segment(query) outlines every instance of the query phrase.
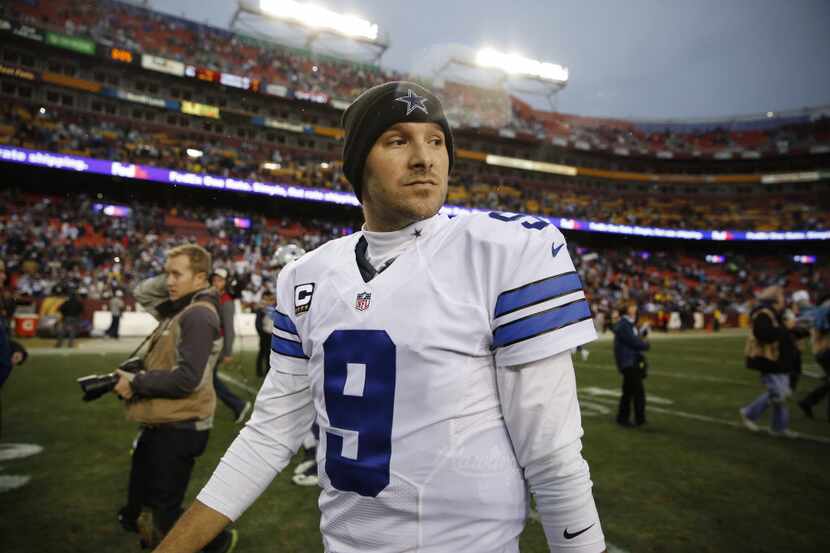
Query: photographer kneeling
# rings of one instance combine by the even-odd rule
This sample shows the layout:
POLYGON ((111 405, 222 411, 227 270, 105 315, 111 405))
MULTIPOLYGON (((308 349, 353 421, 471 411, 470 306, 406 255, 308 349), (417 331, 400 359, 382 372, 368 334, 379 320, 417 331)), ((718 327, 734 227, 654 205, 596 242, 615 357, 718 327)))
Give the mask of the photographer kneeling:
MULTIPOLYGON (((208 278, 211 268, 211 255, 198 245, 186 244, 172 249, 166 254, 165 273, 141 282, 134 292, 137 301, 159 321, 143 356, 143 369, 136 374, 119 370, 114 392, 126 400, 127 418, 141 424, 132 459, 127 505, 118 512, 118 519, 126 530, 141 531, 143 546, 154 547, 178 519, 195 460, 206 448, 216 404, 211 368, 221 353, 221 344, 218 295, 209 287, 208 278)), ((236 530, 221 533, 205 550, 227 552, 235 546, 236 530)))

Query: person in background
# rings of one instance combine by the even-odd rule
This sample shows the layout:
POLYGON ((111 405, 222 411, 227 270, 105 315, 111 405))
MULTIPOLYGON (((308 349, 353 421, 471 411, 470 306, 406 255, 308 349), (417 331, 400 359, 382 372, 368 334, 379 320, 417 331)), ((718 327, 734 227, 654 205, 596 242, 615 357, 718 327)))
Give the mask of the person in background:
POLYGON ((117 290, 109 302, 109 306, 111 314, 111 322, 110 326, 106 332, 106 335, 114 339, 119 339, 120 318, 126 305, 123 300, 123 293, 121 290, 117 290))
POLYGON ((274 325, 273 324, 273 319, 275 299, 274 293, 270 291, 265 291, 255 313, 255 325, 259 338, 259 348, 256 361, 256 373, 258 377, 264 378, 270 368, 270 362, 271 344, 274 325))
POLYGON ((11 324, 16 308, 16 301, 11 289, 6 287, 7 274, 5 262, 0 259, 0 320, 4 325, 8 335, 11 331, 11 324))
POLYGON ((218 398, 233 411, 235 423, 242 423, 253 405, 250 401, 244 401, 235 395, 219 377, 218 373, 220 364, 229 365, 233 360, 233 345, 235 337, 234 321, 235 315, 234 299, 228 292, 226 287, 229 274, 227 269, 219 268, 214 270, 211 280, 212 287, 218 292, 220 299, 220 318, 222 323, 223 349, 222 356, 217 361, 213 369, 213 384, 218 398))
MULTIPOLYGON (((213 424, 216 402, 210 371, 221 354, 222 342, 220 332, 219 299, 216 291, 209 287, 208 276, 211 266, 211 254, 196 244, 184 244, 171 249, 167 254, 163 274, 142 281, 134 291, 135 299, 159 322, 142 357, 143 369, 136 374, 118 370, 119 379, 113 391, 124 399, 128 419, 139 423, 139 433, 132 452, 127 502, 118 512, 118 520, 125 530, 140 533, 143 546, 155 547, 179 517, 196 459, 205 451, 213 424)), ((222 531, 202 550, 207 553, 228 553, 234 549, 238 536, 234 529, 222 531)))
POLYGON ((750 312, 751 328, 745 347, 746 367, 761 372, 761 381, 767 390, 749 404, 739 409, 739 415, 744 425, 753 432, 760 430, 756 423, 771 404, 773 411, 770 427, 770 433, 776 436, 795 437, 795 433, 789 430, 789 412, 786 403, 791 394, 790 379, 797 353, 797 348, 791 330, 795 324, 795 319, 784 319, 785 299, 783 289, 779 286, 773 286, 765 289, 759 294, 757 306, 750 312))
POLYGON ((809 324, 805 324, 804 316, 812 310, 809 299, 809 293, 805 290, 800 290, 793 293, 792 298, 792 306, 784 311, 784 319, 791 325, 790 332, 796 347, 792 370, 790 373, 790 388, 792 393, 795 392, 802 373, 802 361, 804 348, 810 336, 809 324))
POLYGON ((639 427, 646 423, 645 411, 646 401, 643 380, 645 376, 644 371, 644 357, 643 352, 649 349, 650 345, 645 336, 641 337, 637 327, 638 311, 638 304, 632 300, 626 306, 622 315, 614 328, 614 354, 618 370, 623 375, 622 391, 616 421, 620 425, 626 427, 639 427), (632 402, 634 406, 634 423, 630 419, 632 402))
MULTIPOLYGON (((7 305, 0 304, 0 391, 2 391, 3 386, 10 375, 12 368, 23 363, 28 358, 28 353, 24 347, 17 342, 10 340, 8 330, 10 326, 6 323, 14 311, 10 312, 7 305)), ((5 265, 0 261, 0 290, 2 290, 6 281, 5 265)), ((2 405, 0 402, 0 435, 2 435, 2 405)))
MULTIPOLYGON (((819 299, 813 314, 811 328, 811 342, 812 350, 815 360, 824 372, 821 383, 798 403, 800 408, 808 418, 814 418, 813 408, 827 396, 830 396, 830 293, 825 293, 819 299)), ((830 422, 830 398, 827 402, 827 418, 830 422)))
POLYGON ((62 317, 58 331, 58 340, 55 347, 59 348, 63 346, 64 339, 68 339, 68 347, 73 348, 75 338, 79 332, 83 310, 83 305, 79 299, 75 291, 71 291, 66 301, 63 302, 59 308, 62 317))

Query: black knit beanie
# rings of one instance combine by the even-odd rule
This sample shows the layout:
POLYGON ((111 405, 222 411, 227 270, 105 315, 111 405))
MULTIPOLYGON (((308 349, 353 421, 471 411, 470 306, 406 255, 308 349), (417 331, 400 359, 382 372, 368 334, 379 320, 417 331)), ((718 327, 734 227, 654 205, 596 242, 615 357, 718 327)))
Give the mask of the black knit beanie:
POLYGON ((388 128, 397 123, 403 122, 436 123, 441 127, 445 135, 445 142, 449 158, 449 171, 452 170, 454 159, 453 137, 441 104, 437 97, 425 88, 413 82, 395 81, 376 86, 367 90, 352 102, 343 115, 341 124, 345 131, 343 150, 343 172, 353 188, 358 200, 362 201, 363 173, 367 156, 376 141, 388 128))

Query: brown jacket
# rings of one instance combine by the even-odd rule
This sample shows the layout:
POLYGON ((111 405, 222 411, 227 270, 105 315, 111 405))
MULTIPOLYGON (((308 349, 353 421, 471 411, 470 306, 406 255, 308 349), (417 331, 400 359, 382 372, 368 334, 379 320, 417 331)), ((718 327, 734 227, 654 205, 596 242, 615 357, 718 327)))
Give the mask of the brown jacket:
POLYGON ((796 348, 793 340, 788 330, 782 324, 779 316, 772 307, 763 303, 751 313, 752 326, 745 345, 745 356, 747 368, 758 370, 763 373, 787 373, 791 371, 796 348))
POLYGON ((127 419, 150 425, 194 421, 198 430, 211 428, 216 401, 212 380, 212 368, 221 353, 222 341, 219 331, 219 319, 214 292, 207 290, 195 294, 190 303, 168 318, 163 318, 151 337, 144 361, 145 370, 135 376, 131 384, 136 397, 127 404, 127 419), (194 366, 193 359, 197 359, 198 366, 194 366))

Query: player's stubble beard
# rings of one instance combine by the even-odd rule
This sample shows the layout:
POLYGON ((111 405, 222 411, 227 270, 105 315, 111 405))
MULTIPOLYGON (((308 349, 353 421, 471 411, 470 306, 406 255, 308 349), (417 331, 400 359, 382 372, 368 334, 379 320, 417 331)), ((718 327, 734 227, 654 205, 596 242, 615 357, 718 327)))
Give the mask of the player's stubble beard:
MULTIPOLYGON (((427 176, 437 183, 433 185, 418 185, 411 187, 405 184, 398 184, 391 190, 387 187, 376 187, 371 178, 367 178, 363 196, 363 210, 368 230, 386 232, 398 230, 419 221, 427 219, 435 215, 445 203, 448 191, 447 178, 441 178, 431 174, 427 176)), ((420 177, 428 178, 424 175, 412 175, 406 182, 416 180, 420 177)))

